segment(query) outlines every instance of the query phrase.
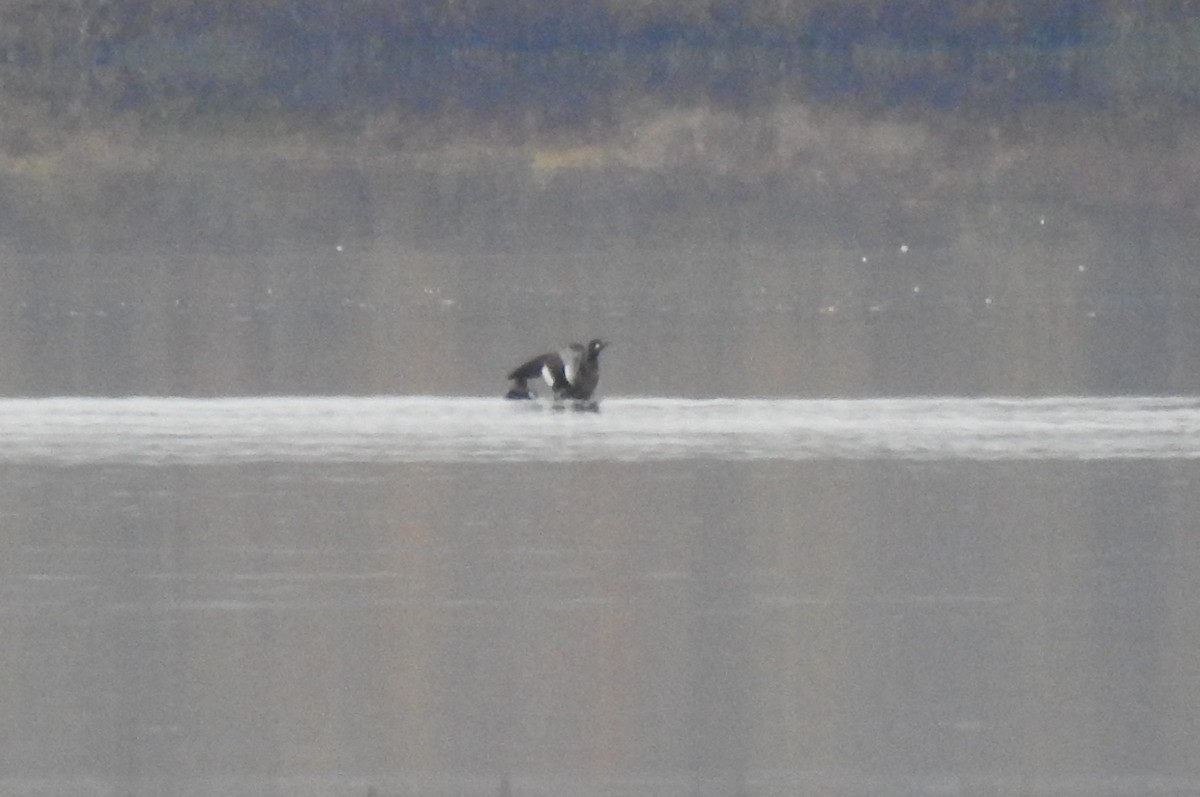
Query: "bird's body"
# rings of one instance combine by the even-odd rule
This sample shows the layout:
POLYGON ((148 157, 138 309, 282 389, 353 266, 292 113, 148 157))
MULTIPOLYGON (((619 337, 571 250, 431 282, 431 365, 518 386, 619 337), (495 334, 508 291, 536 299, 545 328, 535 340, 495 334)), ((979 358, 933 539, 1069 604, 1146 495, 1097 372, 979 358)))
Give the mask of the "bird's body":
POLYGON ((592 397, 599 380, 599 354, 608 343, 599 339, 594 339, 586 346, 574 342, 560 351, 538 355, 514 369, 507 377, 514 382, 505 398, 514 399, 528 399, 537 397, 528 387, 528 380, 541 377, 553 391, 555 401, 570 400, 577 402, 586 402, 592 397))

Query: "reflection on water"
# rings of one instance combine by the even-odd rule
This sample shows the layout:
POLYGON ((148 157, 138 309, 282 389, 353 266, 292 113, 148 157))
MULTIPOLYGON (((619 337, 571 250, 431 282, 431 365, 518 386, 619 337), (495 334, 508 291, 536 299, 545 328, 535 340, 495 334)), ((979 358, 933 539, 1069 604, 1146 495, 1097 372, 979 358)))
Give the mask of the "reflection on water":
POLYGON ((793 400, 617 398, 605 400, 601 414, 562 411, 540 402, 507 402, 497 399, 436 397, 368 398, 364 397, 193 399, 157 398, 67 398, 0 401, 0 460, 16 463, 214 464, 244 462, 437 462, 568 461, 891 459, 908 460, 1175 459, 1200 457, 1200 399, 1127 397, 1118 398, 793 400))

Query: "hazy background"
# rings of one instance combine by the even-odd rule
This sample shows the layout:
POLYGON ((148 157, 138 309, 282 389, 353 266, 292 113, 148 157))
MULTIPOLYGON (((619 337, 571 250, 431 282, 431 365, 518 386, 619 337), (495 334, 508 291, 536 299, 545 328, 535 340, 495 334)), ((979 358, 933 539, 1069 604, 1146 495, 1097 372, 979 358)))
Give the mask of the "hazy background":
POLYGON ((914 393, 1192 392, 1198 385, 1197 203, 1200 198, 1200 19, 1191 3, 999 2, 579 2, 212 2, 7 2, 0 10, 0 385, 9 394, 495 393, 509 364, 548 346, 599 335, 614 338, 603 387, 611 392, 680 395, 850 395, 914 393))

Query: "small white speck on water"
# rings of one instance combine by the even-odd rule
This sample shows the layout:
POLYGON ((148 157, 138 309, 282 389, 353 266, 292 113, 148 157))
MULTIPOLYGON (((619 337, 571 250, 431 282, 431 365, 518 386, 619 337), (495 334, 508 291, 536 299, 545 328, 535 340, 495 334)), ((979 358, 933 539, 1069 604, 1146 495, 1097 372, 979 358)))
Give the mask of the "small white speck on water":
POLYGON ((985 297, 985 304, 990 305, 994 302, 991 296, 987 296, 989 297, 985 297))
POLYGON ((921 286, 917 285, 913 287, 913 292, 916 293, 920 293, 920 287, 921 286))
POLYGON ((1044 226, 1046 222, 1046 221, 1045 217, 1040 217, 1039 222, 1039 224, 1044 226))
POLYGON ((902 253, 906 253, 910 250, 907 244, 902 244, 900 247, 900 252, 902 253))
POLYGON ((344 251, 344 246, 340 244, 339 244, 335 246, 335 250, 340 253, 344 251))
POLYGON ((1086 271, 1086 267, 1084 264, 1080 264, 1079 266, 1078 264, 1078 271, 1082 273, 1086 271))
POLYGON ((867 263, 868 262, 868 258, 867 256, 863 256, 861 259, 862 264, 863 263, 867 263))

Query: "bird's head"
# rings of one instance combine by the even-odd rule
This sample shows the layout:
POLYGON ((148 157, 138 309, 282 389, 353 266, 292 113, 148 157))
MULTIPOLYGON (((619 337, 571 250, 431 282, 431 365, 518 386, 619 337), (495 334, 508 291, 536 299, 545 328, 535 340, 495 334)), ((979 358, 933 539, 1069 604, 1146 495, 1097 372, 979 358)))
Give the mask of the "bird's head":
POLYGON ((589 359, 595 360, 599 354, 608 345, 608 342, 598 338, 590 341, 588 345, 588 353, 589 359))

